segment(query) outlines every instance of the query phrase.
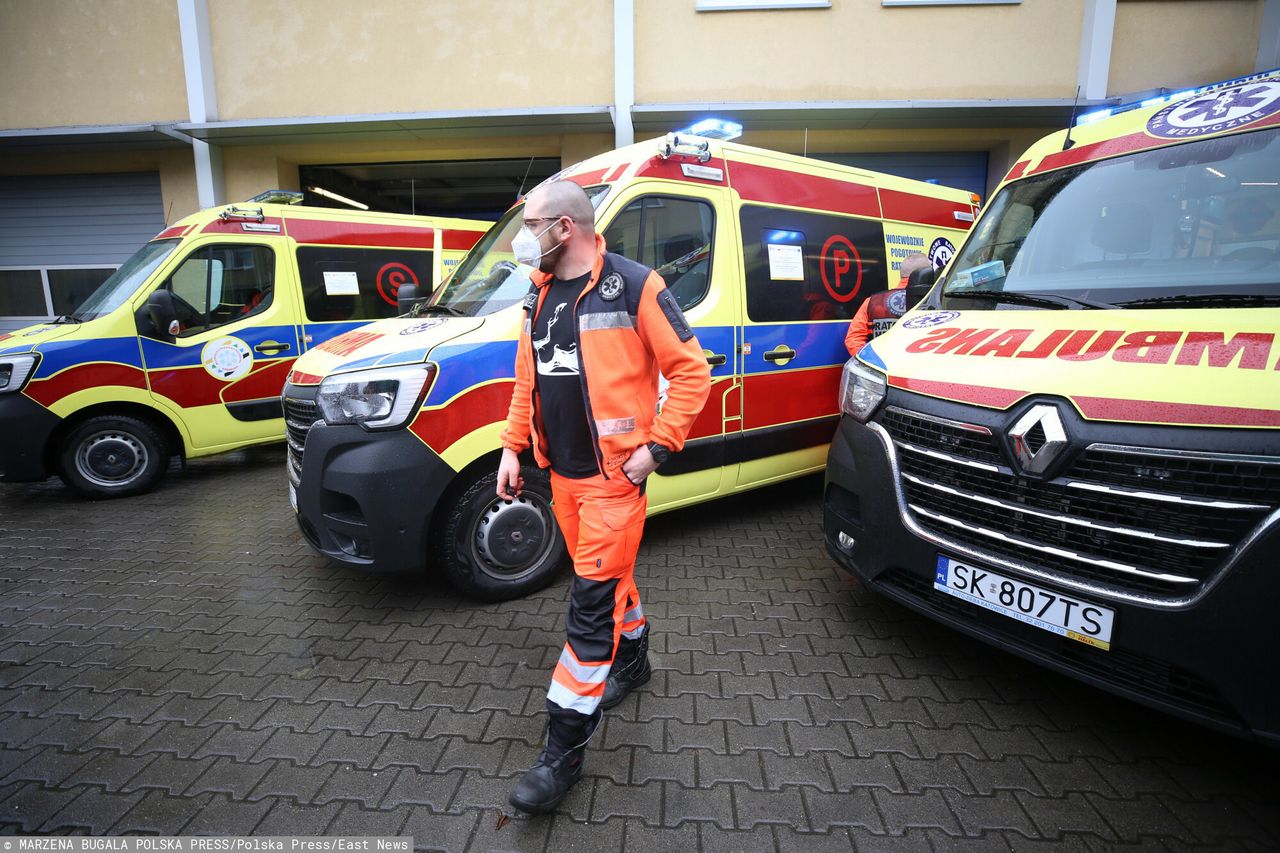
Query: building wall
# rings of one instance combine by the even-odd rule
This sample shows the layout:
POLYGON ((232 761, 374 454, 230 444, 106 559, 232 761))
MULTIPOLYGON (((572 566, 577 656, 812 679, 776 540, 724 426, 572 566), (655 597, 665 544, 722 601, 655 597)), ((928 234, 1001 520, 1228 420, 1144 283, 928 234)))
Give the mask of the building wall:
POLYGON ((1252 73, 1254 66, 1264 3, 1259 0, 1122 0, 1117 6, 1108 92, 1119 95, 1162 87, 1181 89, 1252 73))
POLYGON ((972 6, 881 7, 878 2, 838 0, 829 9, 696 13, 694 0, 642 0, 636 3, 636 99, 638 103, 676 103, 714 101, 802 101, 900 99, 1070 98, 1075 91, 1084 0, 1026 0, 1020 5, 972 6))
POLYGON ((208 5, 220 118, 235 119, 308 115, 360 114, 609 104, 613 99, 612 3, 607 0, 575 2, 558 11, 550 3, 482 0, 382 0, 359 3, 334 0, 218 0, 208 5), (571 50, 543 51, 545 45, 573 46, 571 50))
POLYGON ((175 0, 0 0, 0 128, 18 128, 185 121, 188 114, 177 10, 175 0))

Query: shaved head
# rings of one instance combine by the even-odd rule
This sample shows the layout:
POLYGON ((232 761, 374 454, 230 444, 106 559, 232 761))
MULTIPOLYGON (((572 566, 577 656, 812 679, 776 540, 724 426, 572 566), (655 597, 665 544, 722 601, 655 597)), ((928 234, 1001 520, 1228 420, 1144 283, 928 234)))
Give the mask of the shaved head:
POLYGON ((587 234, 594 235, 594 209, 584 190, 577 184, 571 181, 562 180, 540 185, 529 193, 525 203, 529 216, 545 217, 566 216, 574 220, 578 227, 587 234))
POLYGON ((909 255, 901 262, 900 269, 900 275, 904 278, 908 277, 917 270, 926 268, 932 265, 928 257, 921 253, 917 252, 909 255))

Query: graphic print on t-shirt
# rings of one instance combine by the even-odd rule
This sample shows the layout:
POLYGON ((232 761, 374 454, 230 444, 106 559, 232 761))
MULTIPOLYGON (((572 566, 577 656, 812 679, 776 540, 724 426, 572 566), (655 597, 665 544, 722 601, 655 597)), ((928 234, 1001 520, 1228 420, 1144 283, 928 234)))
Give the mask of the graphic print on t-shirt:
POLYGON ((537 372, 542 375, 580 375, 576 343, 571 343, 566 349, 553 341, 553 338, 572 340, 572 332, 563 328, 558 335, 554 331, 555 327, 568 303, 562 302, 554 307, 552 316, 548 319, 545 335, 532 341, 536 356, 537 372))

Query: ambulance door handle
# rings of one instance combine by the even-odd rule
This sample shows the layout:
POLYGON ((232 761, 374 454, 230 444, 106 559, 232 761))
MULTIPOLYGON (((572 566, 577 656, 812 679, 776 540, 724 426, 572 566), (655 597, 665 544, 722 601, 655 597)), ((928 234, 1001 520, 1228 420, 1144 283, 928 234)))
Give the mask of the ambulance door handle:
POLYGON ((704 352, 708 365, 715 366, 724 365, 727 360, 727 356, 723 354, 717 354, 709 353, 704 350, 704 352))
POLYGON ((773 350, 765 353, 763 357, 766 361, 775 362, 784 362, 788 361, 796 356, 796 351, 792 349, 781 346, 773 350))
POLYGON ((289 350, 292 346, 287 343, 283 343, 272 341, 266 341, 254 347, 254 351, 261 354, 272 354, 289 350))

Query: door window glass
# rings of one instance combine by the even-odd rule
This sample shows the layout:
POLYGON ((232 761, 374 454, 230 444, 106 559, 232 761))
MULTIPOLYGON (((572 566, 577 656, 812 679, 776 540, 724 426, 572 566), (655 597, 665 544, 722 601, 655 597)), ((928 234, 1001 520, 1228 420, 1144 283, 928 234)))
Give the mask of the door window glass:
POLYGON ((849 321, 867 297, 888 288, 883 228, 880 221, 749 205, 741 209, 748 317, 754 322, 823 321, 849 321))
POLYGON ((704 201, 674 197, 648 196, 632 202, 617 215, 603 234, 610 250, 650 267, 661 275, 682 309, 686 310, 700 302, 709 289, 714 233, 714 212, 711 204, 704 201))
POLYGON ((271 304, 274 289, 275 255, 270 248, 263 246, 229 245, 215 245, 200 248, 187 257, 162 286, 173 294, 176 312, 180 327, 179 337, 185 337, 261 313, 271 304))
POLYGON ((319 322, 381 319, 398 315, 398 290, 403 283, 417 285, 419 298, 431 295, 433 276, 433 252, 428 250, 340 248, 324 246, 304 246, 296 249, 306 315, 309 320, 319 322))

